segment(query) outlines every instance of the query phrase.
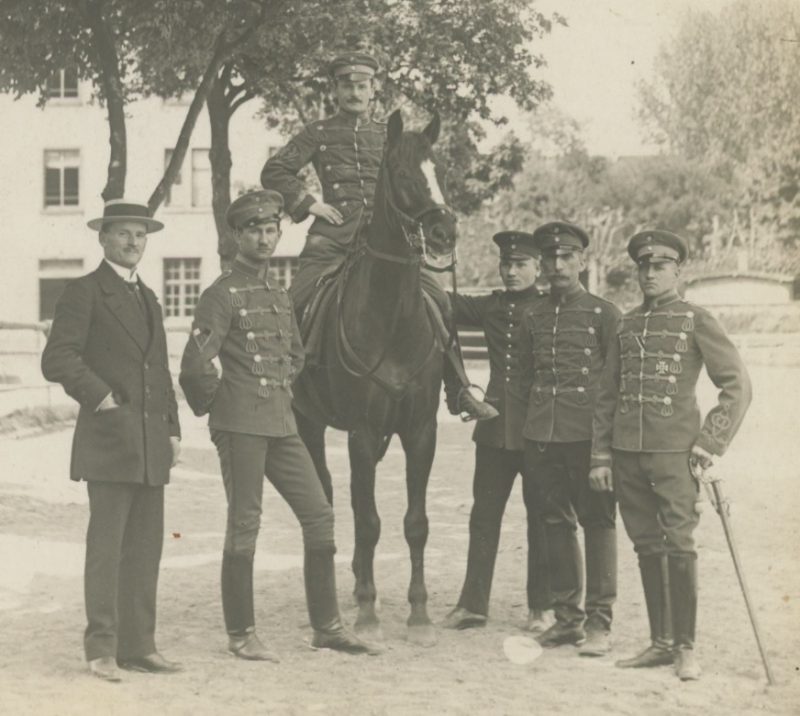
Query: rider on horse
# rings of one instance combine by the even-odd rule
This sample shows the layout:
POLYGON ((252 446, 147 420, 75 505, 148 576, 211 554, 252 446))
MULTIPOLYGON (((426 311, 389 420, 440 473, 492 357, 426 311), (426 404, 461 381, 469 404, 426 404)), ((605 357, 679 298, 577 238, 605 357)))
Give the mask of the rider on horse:
MULTIPOLYGON (((344 54, 333 59, 329 67, 339 108, 337 115, 308 125, 285 146, 267 161, 261 173, 262 186, 282 193, 288 214, 298 223, 312 214, 315 218, 300 256, 299 270, 293 280, 290 292, 298 316, 302 316, 321 277, 334 271, 341 265, 372 217, 374 194, 386 136, 385 123, 375 121, 369 114, 369 106, 375 92, 374 78, 379 66, 372 56, 361 52, 344 54), (324 200, 320 201, 307 192, 298 174, 311 161, 321 183, 324 200)), ((444 378, 448 406, 453 414, 464 412, 472 419, 486 420, 496 417, 498 413, 492 406, 479 400, 471 393, 457 344, 453 343, 446 355, 444 378)), ((423 288, 444 314, 446 324, 451 325, 449 302, 430 270, 422 270, 423 288)), ((450 336, 445 336, 443 342, 450 346, 450 336)))

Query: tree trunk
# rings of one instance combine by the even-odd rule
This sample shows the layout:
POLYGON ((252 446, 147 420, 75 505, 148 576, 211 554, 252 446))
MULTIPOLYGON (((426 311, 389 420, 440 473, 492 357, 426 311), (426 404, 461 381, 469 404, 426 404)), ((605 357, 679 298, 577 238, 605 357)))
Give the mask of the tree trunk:
POLYGON ((220 76, 216 77, 211 86, 207 100, 207 108, 210 122, 211 140, 209 155, 211 171, 213 213, 218 236, 218 251, 222 271, 229 266, 236 252, 236 247, 224 217, 231 202, 230 187, 230 175, 232 163, 229 141, 230 108, 225 90, 227 73, 223 72, 220 76))
POLYGON ((92 47, 97 56, 97 64, 100 69, 100 80, 108 114, 110 152, 106 184, 100 196, 106 201, 124 197, 127 165, 127 146, 124 93, 120 73, 120 64, 114 35, 103 17, 101 4, 91 0, 87 0, 79 5, 82 14, 91 33, 92 47))

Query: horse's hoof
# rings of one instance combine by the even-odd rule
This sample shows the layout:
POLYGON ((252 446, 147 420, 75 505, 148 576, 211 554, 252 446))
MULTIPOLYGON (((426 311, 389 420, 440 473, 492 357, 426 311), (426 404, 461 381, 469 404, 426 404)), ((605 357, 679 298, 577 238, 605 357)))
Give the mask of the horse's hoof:
POLYGON ((362 641, 378 645, 383 645, 385 642, 383 632, 380 623, 368 623, 360 624, 357 620, 353 627, 353 630, 362 641))
POLYGON ((409 626, 407 636, 409 643, 422 647, 429 648, 435 646, 438 640, 437 634, 436 630, 432 624, 424 624, 422 625, 409 626))

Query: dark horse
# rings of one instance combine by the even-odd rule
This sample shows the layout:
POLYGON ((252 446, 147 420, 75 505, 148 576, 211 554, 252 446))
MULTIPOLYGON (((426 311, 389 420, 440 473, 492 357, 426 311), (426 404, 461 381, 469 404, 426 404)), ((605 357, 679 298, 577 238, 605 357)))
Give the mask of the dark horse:
POLYGON ((347 431, 351 471, 351 502, 354 515, 355 545, 352 566, 355 577, 355 596, 359 609, 354 628, 365 637, 380 642, 382 635, 375 607, 374 556, 381 525, 375 502, 376 465, 384 455, 392 435, 397 433, 406 456, 407 510, 404 519, 404 534, 409 547, 412 568, 408 597, 412 609, 407 621, 409 641, 428 646, 435 644, 436 634, 427 612, 427 594, 424 577, 424 550, 427 539, 426 491, 435 450, 442 369, 443 340, 432 324, 432 315, 422 291, 424 262, 451 258, 456 240, 455 217, 443 200, 432 150, 440 130, 437 115, 422 132, 404 132, 399 109, 389 118, 387 140, 376 189, 374 214, 367 228, 365 243, 347 260, 337 280, 337 294, 324 319, 321 366, 307 368, 297 381, 295 402, 300 433, 309 450, 330 501, 332 497, 331 477, 326 464, 324 432, 327 425, 347 431))

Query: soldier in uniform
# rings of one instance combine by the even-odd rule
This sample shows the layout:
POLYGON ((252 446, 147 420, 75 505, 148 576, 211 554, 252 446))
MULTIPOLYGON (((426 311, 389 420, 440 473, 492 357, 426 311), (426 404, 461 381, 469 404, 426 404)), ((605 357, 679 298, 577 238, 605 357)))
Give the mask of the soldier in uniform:
MULTIPOLYGON (((342 264, 359 235, 369 224, 386 135, 385 123, 374 120, 370 114, 370 105, 375 93, 375 75, 380 65, 369 53, 351 52, 335 57, 329 66, 339 110, 334 116, 308 125, 285 146, 267 161, 261 173, 262 187, 282 193, 289 217, 300 223, 310 215, 314 217, 290 290, 295 310, 300 319, 321 277, 333 271, 342 264), (299 173, 309 162, 313 165, 322 187, 322 202, 307 192, 299 173)), ((463 411, 473 419, 484 420, 496 417, 497 411, 471 394, 457 346, 449 349, 445 363, 445 389, 451 413, 463 411)), ((430 272, 422 270, 423 289, 436 301, 448 321, 449 304, 446 295, 430 272)))
MULTIPOLYGON (((519 366, 517 352, 517 339, 521 315, 542 296, 535 284, 538 273, 538 253, 531 234, 518 231, 502 231, 492 238, 500 249, 499 272, 505 288, 486 296, 451 295, 456 325, 483 328, 489 353, 490 375, 486 401, 498 408, 499 416, 493 420, 477 424, 473 436, 476 446, 473 491, 474 501, 469 522, 470 536, 466 576, 456 608, 447 616, 443 624, 447 628, 462 629, 484 625, 487 620, 490 593, 504 510, 516 477, 523 469, 522 424, 525 416, 526 400, 517 393, 519 366)), ((523 496, 528 516, 528 564, 527 593, 529 612, 526 629, 537 633, 548 626, 551 616, 543 526, 531 479, 523 475, 523 496)))
POLYGON ((584 251, 590 239, 582 228, 565 222, 551 222, 538 227, 533 234, 541 254, 542 270, 550 284, 550 295, 527 308, 523 315, 519 344, 520 373, 523 393, 528 397, 528 410, 523 429, 526 472, 534 479, 541 499, 545 528, 551 589, 556 622, 536 639, 545 647, 563 644, 579 644, 581 656, 601 656, 610 650, 609 634, 616 591, 616 509, 612 493, 590 490, 589 478, 593 408, 601 371, 614 336, 619 312, 614 305, 584 290, 578 276, 585 268, 584 251), (577 537, 578 524, 583 528, 585 547, 585 607, 580 607, 584 585, 584 563, 577 537))
POLYGON ((697 512, 698 486, 690 471, 690 462, 708 468, 714 455, 722 455, 740 425, 752 396, 749 377, 738 353, 716 320, 705 310, 682 299, 675 289, 688 251, 685 240, 667 231, 650 230, 632 236, 627 252, 638 265, 638 279, 644 298, 643 304, 622 316, 609 354, 595 408, 591 479, 597 489, 609 490, 614 487, 624 524, 638 557, 650 625, 651 645, 637 656, 617 662, 618 667, 649 667, 673 663, 681 680, 698 679, 701 672, 693 651, 697 602, 697 566, 693 532, 699 521, 697 512), (703 364, 720 393, 718 402, 702 423, 694 389, 703 364))
POLYGON ((152 218, 147 206, 120 198, 106 202, 103 216, 87 222, 90 229, 98 231, 105 258, 94 272, 68 283, 58 302, 49 336, 41 359, 44 378, 61 384, 66 392, 80 404, 73 442, 70 479, 87 482, 90 515, 87 533, 84 581, 87 622, 84 643, 90 674, 106 681, 120 682, 118 665, 127 670, 166 673, 180 671, 179 665, 162 657, 155 645, 157 583, 163 544, 164 514, 164 488, 180 452, 180 430, 177 406, 168 364, 168 353, 161 309, 154 293, 138 276, 137 267, 146 247, 148 234, 161 230, 164 224, 152 218))
POLYGON ((303 365, 303 349, 288 292, 267 280, 268 261, 280 238, 281 195, 272 191, 256 191, 240 197, 228 208, 227 221, 235 234, 238 251, 231 270, 223 274, 203 293, 195 310, 192 332, 182 358, 180 381, 190 406, 197 416, 209 413, 210 434, 218 452, 228 504, 228 515, 221 576, 222 602, 230 652, 243 659, 276 660, 256 635, 253 596, 253 561, 260 522, 264 476, 270 480, 301 522, 305 552, 304 574, 308 609, 313 632, 312 646, 361 653, 373 650, 342 627, 337 603, 334 564, 334 518, 306 449, 297 433, 292 407, 292 381, 303 365), (222 368, 221 379, 212 361, 218 357, 222 368))

